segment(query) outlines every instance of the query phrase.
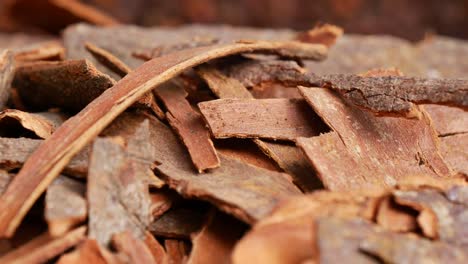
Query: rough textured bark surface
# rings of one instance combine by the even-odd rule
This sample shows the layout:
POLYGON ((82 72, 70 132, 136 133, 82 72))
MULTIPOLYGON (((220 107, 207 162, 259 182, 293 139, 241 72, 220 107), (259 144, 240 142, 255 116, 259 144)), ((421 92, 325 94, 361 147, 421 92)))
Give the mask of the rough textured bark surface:
POLYGON ((468 133, 468 113, 463 110, 458 108, 445 106, 435 105, 424 105, 424 108, 430 116, 433 122, 433 124, 439 136, 449 136, 462 133, 468 133))
POLYGON ((120 262, 114 262, 110 261, 112 257, 111 253, 106 251, 106 249, 101 247, 95 240, 91 239, 87 239, 82 243, 73 251, 69 253, 63 255, 57 262, 59 264, 79 264, 83 263, 104 264, 116 264, 120 262))
POLYGON ((200 109, 215 138, 228 138, 232 137, 243 138, 265 138, 277 140, 285 140, 294 141, 299 137, 310 137, 318 135, 322 130, 320 119, 310 109, 304 100, 288 99, 264 99, 260 100, 240 99, 221 99, 213 101, 203 102, 199 104, 200 109))
POLYGON ((128 231, 127 231, 113 235, 112 239, 112 243, 118 252, 126 255, 126 259, 128 263, 143 263, 156 264, 155 260, 149 249, 143 241, 133 236, 132 232, 128 231))
POLYGON ((13 54, 10 50, 3 50, 0 55, 0 110, 4 109, 9 97, 10 93, 11 84, 13 80, 15 72, 15 68, 13 54))
POLYGON ((47 42, 43 42, 35 44, 30 44, 15 50, 15 60, 18 62, 25 62, 47 60, 62 60, 65 55, 65 49, 60 41, 48 41, 47 42))
POLYGON ((87 218, 87 202, 85 198, 85 191, 86 187, 85 184, 62 175, 61 174, 47 189, 45 199, 45 219, 48 225, 49 233, 54 237, 62 235, 87 218))
POLYGON ((463 134, 458 134, 450 136, 440 138, 441 144, 440 149, 441 153, 445 160, 455 171, 468 176, 468 132, 463 134))
POLYGON ((159 97, 166 107, 167 110, 166 117, 170 125, 178 136, 180 137, 183 143, 187 148, 193 163, 195 167, 200 173, 208 169, 216 168, 220 166, 219 158, 215 149, 209 132, 201 115, 191 107, 186 98, 188 94, 183 87, 175 85, 167 84, 154 89, 155 94, 159 97))
POLYGON ((203 227, 204 218, 206 218, 206 210, 200 210, 197 208, 182 207, 180 208, 174 208, 170 210, 164 214, 159 218, 152 223, 149 227, 149 231, 154 235, 160 237, 179 239, 189 239, 192 233, 199 231, 203 227))
POLYGON ((442 158, 437 147, 437 138, 431 126, 426 113, 422 112, 423 119, 417 120, 389 117, 377 117, 367 111, 363 111, 352 105, 330 90, 314 88, 301 88, 300 91, 317 113, 330 127, 334 131, 314 138, 298 138, 298 145, 303 148, 325 186, 332 190, 341 190, 375 188, 390 188, 409 175, 420 175, 428 178, 435 177, 448 178, 453 174, 442 158))
POLYGON ((36 138, 45 139, 49 137, 53 132, 64 120, 60 120, 60 115, 53 116, 52 117, 53 113, 46 113, 43 117, 40 113, 36 114, 29 113, 14 109, 8 109, 0 112, 0 136, 7 137, 12 136, 16 137, 23 136, 27 137, 32 134, 36 138), (54 119, 52 120, 45 117, 51 117, 54 119), (25 130, 22 134, 21 130, 25 130), (17 136, 13 134, 18 133, 17 136), (21 127, 23 129, 18 129, 21 127))

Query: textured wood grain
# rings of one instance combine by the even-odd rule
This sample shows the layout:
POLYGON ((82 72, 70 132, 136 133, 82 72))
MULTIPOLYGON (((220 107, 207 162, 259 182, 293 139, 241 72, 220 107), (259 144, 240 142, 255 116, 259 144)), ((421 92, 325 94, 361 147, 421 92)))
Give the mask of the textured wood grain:
POLYGON ((337 94, 327 89, 311 88, 304 87, 299 90, 317 113, 330 127, 334 131, 315 137, 298 139, 298 145, 303 148, 326 188, 333 190, 341 190, 375 188, 390 188, 406 177, 418 175, 430 178, 449 178, 453 174, 440 155, 437 145, 437 138, 426 113, 422 112, 423 116, 421 120, 390 117, 377 117, 369 112, 361 110, 343 99, 337 94))

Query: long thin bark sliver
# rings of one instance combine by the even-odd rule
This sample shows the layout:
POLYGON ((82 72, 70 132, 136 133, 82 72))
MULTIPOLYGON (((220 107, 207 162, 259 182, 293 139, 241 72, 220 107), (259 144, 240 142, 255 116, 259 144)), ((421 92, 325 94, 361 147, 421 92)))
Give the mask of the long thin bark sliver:
POLYGON ((122 112, 147 92, 164 82, 172 78, 185 70, 213 59, 241 53, 253 52, 266 53, 274 53, 284 55, 306 55, 307 58, 320 60, 325 58, 327 50, 323 45, 301 44, 296 43, 291 47, 291 42, 251 42, 216 45, 185 50, 154 59, 144 64, 139 68, 125 77, 113 87, 107 90, 87 106, 79 113, 65 122, 51 137, 34 152, 14 179, 0 199, 0 237, 11 237, 23 218, 34 203, 52 181, 61 171, 76 153, 80 150, 95 137, 122 112), (20 188, 23 192, 17 192, 20 188))

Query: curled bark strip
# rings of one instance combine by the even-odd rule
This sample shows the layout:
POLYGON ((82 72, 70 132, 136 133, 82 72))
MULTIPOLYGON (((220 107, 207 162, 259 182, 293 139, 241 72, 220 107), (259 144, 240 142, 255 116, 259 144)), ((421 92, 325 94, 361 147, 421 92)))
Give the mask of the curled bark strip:
POLYGON ((239 43, 211 46, 186 50, 154 59, 144 64, 139 68, 125 77, 113 87, 107 90, 83 109, 80 113, 69 119, 43 144, 34 152, 14 179, 0 199, 0 237, 11 237, 26 214, 33 204, 52 181, 61 171, 76 153, 92 140, 122 112, 147 92, 153 89, 162 83, 176 76, 185 70, 211 60, 235 54, 252 52, 265 53, 276 53, 300 56, 306 55, 305 49, 309 54, 308 58, 323 59, 326 55, 327 49, 321 45, 304 44, 291 46, 289 42, 253 42, 249 43, 239 43), (20 193, 16 192, 19 188, 25 190, 20 193))

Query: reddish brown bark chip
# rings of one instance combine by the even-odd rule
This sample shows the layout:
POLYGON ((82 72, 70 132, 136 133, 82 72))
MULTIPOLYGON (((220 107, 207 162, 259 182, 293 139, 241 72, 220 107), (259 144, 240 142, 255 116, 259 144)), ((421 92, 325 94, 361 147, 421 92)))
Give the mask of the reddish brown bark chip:
POLYGON ((188 256, 187 255, 188 251, 187 246, 184 241, 177 240, 173 239, 166 239, 164 245, 165 245, 166 253, 166 257, 163 262, 164 263, 177 264, 182 264, 186 262, 188 256))
POLYGON ((136 70, 129 74, 113 87, 97 98, 78 114, 66 121, 28 160, 2 196, 0 203, 0 237, 12 236, 22 219, 34 202, 74 155, 93 139, 120 114, 142 96, 159 85, 190 68, 194 67, 214 59, 244 53, 275 53, 281 55, 285 55, 314 58, 324 58, 327 51, 323 45, 299 44, 288 42, 260 42, 224 44, 185 50, 151 60, 136 70), (26 192, 19 194, 15 191, 19 188, 23 188, 26 192), (27 188, 25 188, 25 182, 28 182, 27 188))
POLYGON ((15 68, 13 54, 10 50, 3 50, 0 54, 0 110, 4 109, 9 97, 10 93, 11 84, 13 80, 15 73, 15 68))
POLYGON ((203 102, 198 105, 213 134, 217 138, 228 138, 232 137, 243 138, 264 138, 295 141, 297 137, 310 137, 318 135, 321 131, 321 127, 316 127, 315 123, 321 124, 319 119, 309 108, 307 104, 304 100, 290 99, 263 99, 259 100, 243 99, 221 99, 213 101, 203 102))
POLYGON ((115 81, 108 76, 100 72, 89 62, 85 60, 68 60, 70 61, 52 62, 34 62, 27 64, 21 65, 17 70, 13 84, 17 89, 22 99, 28 106, 40 109, 47 109, 53 107, 60 107, 69 110, 76 111, 80 110, 106 90, 114 85, 115 81))
POLYGON ((26 46, 19 49, 15 50, 15 60, 18 62, 25 62, 45 60, 63 60, 65 55, 65 49, 62 44, 58 41, 48 41, 26 46))
POLYGON ((151 263, 157 264, 150 250, 143 241, 134 237, 130 231, 126 231, 124 232, 113 235, 112 240, 112 245, 116 248, 117 252, 124 254, 127 258, 127 263, 146 263, 153 264, 151 263))
POLYGON ((361 242, 359 248, 367 254, 374 256, 385 263, 420 263, 424 262, 431 263, 466 263, 467 256, 466 250, 446 243, 424 239, 412 234, 403 234, 383 232, 376 232, 371 234, 362 241, 361 242))
POLYGON ((362 217, 366 219, 370 219, 374 216, 376 208, 376 197, 366 197, 361 194, 353 193, 337 193, 322 191, 317 192, 303 196, 293 197, 279 204, 277 208, 267 217, 258 222, 237 244, 233 254, 233 262, 236 263, 301 263, 304 261, 313 259, 319 254, 313 246, 315 242, 315 220, 319 217, 331 216, 344 217, 362 217))
POLYGON ((337 26, 329 24, 322 24, 324 25, 319 25, 305 32, 301 33, 296 36, 296 39, 303 42, 312 43, 318 43, 323 44, 329 47, 333 46, 336 42, 338 38, 340 38, 343 34, 343 29, 337 26))
MULTIPOLYGON (((0 138, 0 168, 8 170, 19 168, 21 168, 22 165, 44 140, 21 138, 0 138)), ((64 173, 81 178, 85 178, 88 170, 89 148, 87 147, 81 151, 68 163, 64 169, 64 173)))
POLYGON ((331 128, 333 132, 312 138, 298 138, 298 144, 305 152, 322 181, 324 186, 332 190, 343 190, 373 188, 388 188, 394 186, 405 177, 418 175, 427 178, 450 177, 451 172, 438 152, 436 137, 429 120, 423 111, 421 120, 387 117, 377 117, 370 113, 359 109, 344 100, 330 90, 315 88, 307 88, 303 87, 299 90, 317 113, 331 128))
POLYGON ((416 219, 417 215, 417 212, 409 207, 405 207, 395 203, 391 197, 385 197, 379 205, 376 217, 376 222, 385 229, 397 232, 406 232, 413 231, 417 229, 417 223, 416 219))
POLYGON ((103 264, 115 264, 122 263, 114 256, 104 248, 100 247, 96 240, 91 239, 87 239, 82 243, 73 251, 69 253, 63 255, 57 262, 59 264, 80 264, 84 263, 103 264))
POLYGON ((123 77, 133 70, 132 69, 111 53, 106 50, 99 47, 89 42, 85 42, 85 48, 100 62, 121 77, 123 77))
POLYGON ((75 226, 85 220, 87 216, 87 203, 85 197, 85 184, 62 175, 57 178, 47 189, 45 199, 45 219, 48 223, 49 233, 54 237, 62 235, 73 228, 75 226))
POLYGON ((152 190, 150 193, 151 204, 151 208, 152 216, 156 219, 158 218, 171 208, 173 204, 178 202, 181 198, 180 196, 171 190, 161 189, 157 189, 159 190, 152 190))
POLYGON ((18 132, 18 126, 24 129, 26 133, 20 133, 16 136, 24 136, 30 134, 34 135, 38 138, 45 139, 49 137, 53 132, 57 126, 39 114, 35 114, 29 113, 14 109, 8 109, 0 112, 0 136, 11 136, 16 132, 18 132))
POLYGON ((158 240, 150 233, 146 231, 145 241, 144 241, 146 245, 150 251, 156 263, 163 263, 166 254, 165 250, 158 240))
POLYGON ((435 105, 424 105, 424 108, 427 112, 431 118, 434 126, 439 136, 448 136, 456 134, 464 133, 468 133, 468 113, 458 108, 445 106, 435 105))
POLYGON ((467 110, 468 108, 468 81, 463 79, 438 79, 418 78, 399 76, 387 76, 363 77, 356 75, 346 75, 339 74, 335 75, 328 75, 320 77, 319 86, 333 89, 339 91, 343 96, 354 104, 378 114, 394 114, 403 115, 409 117, 414 117, 416 109, 414 104, 428 103, 455 106, 467 110))
POLYGON ((14 176, 13 174, 9 174, 7 171, 3 170, 0 169, 0 194, 2 194, 7 187, 11 180, 14 176))
POLYGON ((225 99, 230 98, 253 98, 250 92, 245 88, 243 84, 239 81, 233 78, 228 77, 214 67, 206 65, 203 65, 197 68, 198 75, 206 82, 213 93, 219 98, 225 99))
POLYGON ((216 168, 220 166, 220 161, 215 149, 209 132, 200 114, 194 110, 186 99, 188 93, 181 86, 166 84, 155 89, 155 93, 162 101, 166 107, 167 111, 166 117, 170 125, 181 139, 183 143, 187 148, 195 168, 201 173, 206 170, 216 168))
MULTIPOLYGON (((468 218, 465 212, 468 208, 468 204, 465 200, 460 202, 447 199, 447 194, 434 190, 430 190, 407 191, 395 191, 394 194, 398 203, 412 207, 420 212, 418 221, 423 231, 427 236, 439 238, 440 240, 457 246, 463 249, 468 249, 468 218)), ((461 194, 468 193, 468 187, 458 187, 457 192, 461 194)), ((453 192, 450 197, 454 197, 453 192)))
POLYGON ((441 153, 445 160, 455 171, 468 176, 468 132, 463 134, 459 134, 443 137, 440 138, 441 143, 440 145, 441 153))
POLYGON ((176 189, 182 196, 202 199, 213 203, 220 209, 235 216, 248 223, 252 223, 266 216, 271 211, 278 201, 288 196, 301 193, 292 183, 288 175, 259 168, 220 155, 222 166, 212 171, 199 175, 189 168, 188 164, 180 160, 174 160, 170 162, 164 162, 155 168, 170 187, 176 189))
POLYGON ((201 210, 196 208, 184 207, 179 208, 174 208, 170 210, 164 214, 150 225, 148 229, 154 235, 160 237, 182 239, 189 239, 191 234, 195 232, 199 231, 203 224, 204 219, 206 215, 205 210, 201 210))
POLYGON ((16 263, 21 264, 40 263, 44 263, 50 260, 84 240, 86 236, 86 227, 82 226, 75 229, 59 237, 53 238, 49 234, 45 233, 14 250, 0 257, 0 263, 16 263))
POLYGON ((97 240, 100 245, 107 246, 109 243, 113 234, 119 233, 128 230, 137 238, 143 239, 145 229, 149 224, 151 220, 151 205, 147 187, 135 174, 130 162, 128 160, 123 146, 118 143, 118 138, 114 139, 99 138, 95 140, 90 161, 90 167, 88 175, 87 198, 89 205, 89 237, 97 240), (111 161, 108 157, 112 157, 111 161))
POLYGON ((241 238, 245 230, 245 226, 242 223, 231 217, 222 213, 213 211, 200 232, 193 236, 192 243, 193 246, 187 262, 192 264, 203 263, 209 264, 226 263, 231 263, 231 254, 237 241, 241 238))

